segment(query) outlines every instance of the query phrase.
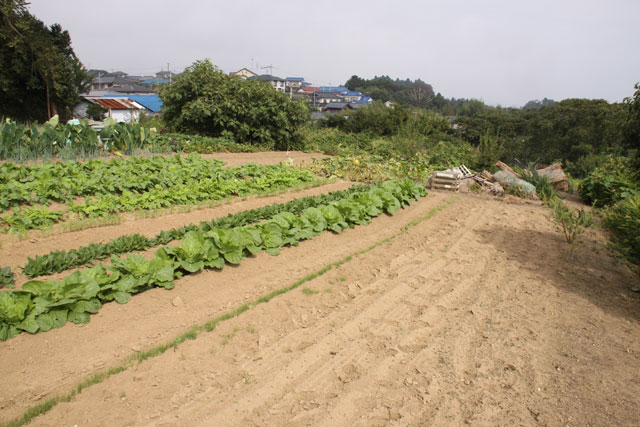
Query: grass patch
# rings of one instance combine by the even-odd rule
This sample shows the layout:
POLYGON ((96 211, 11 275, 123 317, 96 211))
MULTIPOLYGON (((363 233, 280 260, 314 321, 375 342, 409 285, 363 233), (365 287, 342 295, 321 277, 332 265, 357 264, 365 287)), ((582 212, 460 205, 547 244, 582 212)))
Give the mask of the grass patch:
MULTIPOLYGON (((27 424, 34 418, 44 414, 61 402, 69 402, 84 389, 96 384, 101 383, 110 377, 126 370, 148 359, 156 357, 188 340, 195 340, 201 333, 213 331, 219 323, 232 319, 256 306, 270 301, 280 295, 284 294, 349 262, 356 257, 367 253, 374 249, 395 239, 405 233, 411 228, 427 220, 457 201, 459 197, 455 197, 432 209, 425 215, 403 226, 400 231, 365 248, 345 257, 303 277, 288 285, 242 305, 231 311, 217 316, 202 324, 196 325, 168 342, 130 356, 127 360, 118 366, 94 374, 81 382, 69 393, 53 397, 26 410, 21 417, 1 424, 4 427, 19 427, 27 424)), ((234 330, 233 335, 239 331, 234 330)))
POLYGON ((312 288, 304 287, 302 290, 302 292, 303 294, 308 296, 316 294, 320 293, 319 292, 319 291, 311 289, 312 288))

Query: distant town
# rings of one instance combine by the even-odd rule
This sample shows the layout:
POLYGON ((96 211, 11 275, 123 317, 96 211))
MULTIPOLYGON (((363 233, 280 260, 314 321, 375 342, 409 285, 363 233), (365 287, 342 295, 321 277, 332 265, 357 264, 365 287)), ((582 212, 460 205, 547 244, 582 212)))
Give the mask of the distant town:
MULTIPOLYGON (((87 108, 92 104, 97 104, 105 110, 106 116, 121 122, 139 121, 141 113, 148 117, 162 114, 162 101, 157 93, 157 88, 164 84, 170 84, 176 73, 169 71, 159 71, 153 76, 130 75, 124 72, 90 69, 88 74, 93 78, 89 93, 81 94, 81 102, 74 107, 74 118, 88 118, 87 108)), ((373 99, 358 91, 352 91, 343 86, 315 86, 301 77, 280 77, 267 74, 260 75, 246 68, 227 74, 245 80, 259 80, 269 84, 277 91, 287 94, 293 99, 305 100, 312 109, 312 116, 316 119, 325 119, 326 115, 361 108, 372 103, 373 99)), ((393 102, 386 102, 388 107, 393 102)))

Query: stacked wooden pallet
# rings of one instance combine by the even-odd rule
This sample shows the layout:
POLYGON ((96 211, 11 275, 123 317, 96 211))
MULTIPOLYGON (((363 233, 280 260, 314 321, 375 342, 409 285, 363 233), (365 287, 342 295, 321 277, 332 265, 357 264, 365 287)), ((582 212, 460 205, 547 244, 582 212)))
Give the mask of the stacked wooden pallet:
POLYGON ((458 191, 462 174, 455 172, 449 172, 437 171, 433 173, 430 179, 431 188, 438 189, 448 190, 453 191, 458 191))

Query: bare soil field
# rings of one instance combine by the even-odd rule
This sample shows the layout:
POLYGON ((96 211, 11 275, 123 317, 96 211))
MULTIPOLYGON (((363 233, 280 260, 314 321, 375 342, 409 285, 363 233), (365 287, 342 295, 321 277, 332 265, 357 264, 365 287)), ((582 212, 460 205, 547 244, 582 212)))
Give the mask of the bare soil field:
MULTIPOLYGON (((193 327, 287 286, 334 263, 341 263, 298 287, 250 308, 155 357, 126 365, 126 369, 88 388, 31 421, 30 425, 56 426, 301 425, 361 426, 384 425, 637 425, 640 418, 640 297, 628 290, 639 279, 610 256, 600 231, 587 232, 571 257, 562 234, 554 228, 548 208, 539 205, 508 203, 484 197, 434 191, 410 207, 339 234, 326 233, 272 257, 263 252, 223 271, 206 271, 177 281, 174 290, 154 289, 135 296, 126 305, 108 304, 85 325, 66 324, 63 328, 35 335, 23 334, 0 345, 0 420, 9 422, 30 407, 71 390, 87 377, 124 364, 131 356, 169 341, 193 327)), ((205 212, 199 211, 58 236, 42 241, 4 242, 0 265, 19 265, 31 254, 70 248, 136 231, 146 234, 230 212, 348 187, 341 182, 303 192, 240 201, 205 212)))
POLYGON ((299 151, 271 151, 269 152, 245 153, 227 153, 201 154, 201 157, 210 159, 214 158, 224 161, 227 166, 237 166, 248 163, 256 163, 262 165, 276 164, 280 162, 290 162, 294 165, 299 165, 305 163, 310 163, 315 159, 320 159, 330 157, 324 154, 318 153, 307 153, 299 151))

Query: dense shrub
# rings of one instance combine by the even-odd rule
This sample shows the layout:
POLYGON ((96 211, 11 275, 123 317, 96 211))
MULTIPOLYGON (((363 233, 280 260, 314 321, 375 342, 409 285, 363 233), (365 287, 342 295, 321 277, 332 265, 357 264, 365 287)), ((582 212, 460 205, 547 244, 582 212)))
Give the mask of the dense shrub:
POLYGON ((597 168, 592 172, 581 182, 579 192, 584 201, 599 207, 611 205, 615 203, 639 192, 634 171, 630 169, 629 160, 625 158, 609 156, 604 164, 597 168))
POLYGON ((614 240, 621 251, 628 259, 636 264, 640 264, 640 194, 635 194, 615 204, 605 212, 604 218, 604 222, 608 229, 610 229, 614 236, 614 240))
POLYGON ((191 133, 214 137, 225 137, 243 143, 270 147, 279 150, 302 148, 301 126, 309 119, 309 111, 301 102, 291 100, 284 93, 276 91, 267 83, 257 80, 242 80, 236 77, 231 77, 219 71, 209 60, 196 62, 175 78, 173 85, 164 85, 159 92, 163 103, 164 119, 173 128, 180 132, 191 133))
POLYGON ((303 131, 304 139, 304 149, 307 151, 315 151, 324 153, 330 155, 337 155, 346 152, 351 152, 359 150, 366 150, 370 145, 370 138, 363 134, 357 134, 347 133, 337 129, 318 129, 308 128, 303 131))
POLYGON ((158 135, 153 138, 157 145, 169 147, 174 152, 184 152, 189 153, 194 152, 204 154, 208 154, 222 152, 255 152, 263 150, 268 150, 268 147, 261 147, 253 145, 244 144, 240 144, 224 137, 208 137, 196 135, 188 135, 176 133, 169 133, 158 135))

